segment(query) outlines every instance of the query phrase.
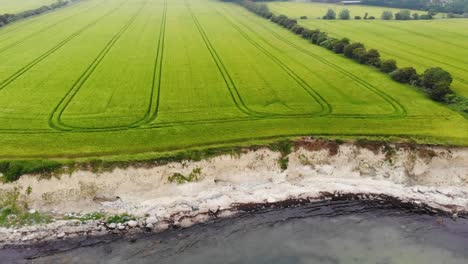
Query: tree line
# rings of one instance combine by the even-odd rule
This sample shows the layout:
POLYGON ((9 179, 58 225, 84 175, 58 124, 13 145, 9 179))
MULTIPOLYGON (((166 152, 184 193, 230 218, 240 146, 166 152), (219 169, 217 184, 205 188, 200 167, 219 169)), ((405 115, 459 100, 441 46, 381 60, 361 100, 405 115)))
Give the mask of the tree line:
MULTIPOLYGON (((412 15, 410 10, 402 10, 393 15, 392 11, 383 11, 382 16, 381 14, 381 19, 385 20, 389 20, 393 19, 398 20, 426 20, 433 19, 434 13, 429 12, 426 14, 418 15, 420 14, 415 12, 412 15)), ((332 20, 337 19, 336 13, 333 9, 329 8, 326 13, 322 18, 326 20, 332 20)), ((349 20, 351 17, 349 9, 344 9, 339 13, 338 18, 342 20, 349 20)), ((369 16, 366 11, 363 18, 365 20, 372 20, 377 19, 373 16, 369 16)), ((354 19, 356 20, 360 20, 362 16, 355 16, 354 19)))
POLYGON ((299 25, 296 19, 292 19, 285 15, 276 15, 271 12, 265 4, 258 4, 248 0, 233 1, 241 5, 250 11, 275 23, 289 30, 316 45, 326 48, 334 53, 341 54, 361 64, 369 65, 378 69, 382 72, 390 75, 392 79, 398 82, 419 87, 432 99, 440 102, 447 101, 450 96, 454 94, 450 87, 453 79, 450 73, 439 67, 435 67, 425 70, 422 74, 418 74, 415 68, 409 67, 398 68, 395 60, 391 59, 383 60, 377 49, 367 49, 364 44, 357 42, 352 42, 347 38, 337 38, 329 36, 326 32, 321 31, 317 29, 312 30, 299 25))
MULTIPOLYGON (((45 5, 35 9, 29 10, 24 11, 16 14, 4 14, 0 15, 0 27, 4 26, 8 24, 25 18, 37 15, 54 10, 55 9, 60 8, 70 3, 70 1, 64 0, 57 0, 57 2, 55 2, 49 5, 45 5)), ((71 0, 71 2, 74 2, 79 0, 71 0)))

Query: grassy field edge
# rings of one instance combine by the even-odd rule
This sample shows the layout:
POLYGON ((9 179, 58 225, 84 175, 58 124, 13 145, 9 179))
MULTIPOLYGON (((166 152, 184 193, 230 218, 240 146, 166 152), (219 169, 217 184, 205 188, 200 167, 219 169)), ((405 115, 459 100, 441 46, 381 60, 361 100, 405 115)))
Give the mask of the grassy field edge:
MULTIPOLYGON (((119 155, 101 155, 70 158, 60 158, 56 157, 44 158, 22 158, 0 159, 0 174, 4 176, 0 178, 0 182, 10 182, 18 180, 22 175, 33 174, 46 178, 61 174, 70 174, 78 170, 84 170, 99 173, 131 167, 149 167, 166 164, 171 162, 194 161, 204 160, 223 155, 231 155, 235 156, 262 148, 267 148, 271 150, 281 152, 284 157, 278 161, 281 162, 294 146, 299 146, 305 136, 276 136, 262 139, 240 140, 218 144, 210 144, 194 147, 161 152, 153 152, 119 155)), ((328 144, 338 144, 349 143, 364 146, 385 147, 391 145, 402 146, 412 148, 432 146, 457 147, 467 147, 468 145, 445 142, 434 143, 433 138, 423 137, 393 136, 335 135, 316 135, 308 137, 324 141, 328 144)))

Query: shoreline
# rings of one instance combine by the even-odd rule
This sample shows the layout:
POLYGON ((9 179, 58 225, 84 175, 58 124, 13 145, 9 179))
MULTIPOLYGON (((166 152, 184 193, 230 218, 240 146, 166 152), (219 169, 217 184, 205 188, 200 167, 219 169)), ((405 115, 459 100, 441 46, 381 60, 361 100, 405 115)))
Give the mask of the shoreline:
MULTIPOLYGON (((367 212, 371 210, 397 211, 405 214, 429 215, 437 218, 436 222, 441 223, 447 221, 457 221, 457 219, 468 219, 468 212, 461 212, 455 217, 445 211, 432 208, 414 201, 403 201, 398 198, 378 195, 356 194, 351 193, 345 194, 324 193, 321 197, 302 199, 292 199, 270 203, 239 204, 230 209, 226 209, 218 212, 210 212, 199 215, 192 216, 177 214, 155 225, 156 229, 151 230, 142 226, 120 230, 116 229, 108 229, 104 232, 96 233, 88 233, 84 235, 78 235, 79 231, 65 238, 22 244, 3 245, 0 249, 0 254, 15 263, 20 259, 28 261, 70 251, 83 247, 90 247, 122 240, 132 243, 142 239, 154 238, 167 232, 203 225, 211 225, 221 221, 235 222, 239 218, 264 212, 269 212, 276 210, 283 210, 305 206, 309 208, 325 208, 339 206, 358 206, 357 211, 349 210, 340 211, 337 215, 346 214, 358 214, 367 212), (190 219, 191 224, 184 227, 177 219, 190 219)), ((98 221, 90 224, 100 227, 104 225, 98 221)))
POLYGON ((118 169, 98 174, 87 171, 79 171, 42 180, 36 175, 25 175, 17 182, 0 185, 0 192, 17 188, 24 191, 28 187, 32 188, 31 194, 21 196, 35 210, 60 217, 72 213, 79 214, 101 212, 108 214, 128 213, 136 216, 136 221, 110 225, 98 220, 82 223, 78 220, 58 220, 52 223, 16 228, 0 228, 0 249, 29 246, 52 241, 94 238, 115 234, 132 234, 144 232, 160 232, 174 227, 183 228, 218 218, 234 216, 243 211, 267 207, 278 207, 326 200, 341 199, 380 200, 405 205, 421 212, 458 217, 466 217, 468 210, 468 148, 458 148, 427 146, 388 149, 384 146, 369 146, 346 143, 338 145, 331 141, 306 139, 296 142, 296 149, 286 155, 264 148, 234 155, 223 155, 200 161, 175 162, 151 167, 118 169), (188 177, 197 171, 196 181, 177 184, 168 179, 177 175, 188 177), (282 170, 278 161, 287 157, 287 168, 282 170))

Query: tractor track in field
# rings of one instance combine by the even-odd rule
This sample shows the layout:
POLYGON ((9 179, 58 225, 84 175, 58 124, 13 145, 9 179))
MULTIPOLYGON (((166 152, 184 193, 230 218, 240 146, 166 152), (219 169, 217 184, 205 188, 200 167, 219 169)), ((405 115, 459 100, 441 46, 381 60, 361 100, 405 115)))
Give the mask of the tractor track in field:
POLYGON ((316 59, 346 76, 355 81, 363 87, 364 87, 378 95, 382 98, 394 108, 394 113, 389 115, 357 115, 333 114, 333 116, 342 117, 365 117, 367 118, 372 117, 381 118, 386 117, 399 118, 408 116, 406 110, 403 105, 389 95, 379 89, 361 78, 352 73, 347 71, 342 68, 315 54, 297 45, 286 39, 277 33, 266 26, 259 23, 257 24, 261 26, 268 31, 277 38, 292 47, 299 51, 316 59))
POLYGON ((0 91, 1 91, 14 81, 32 68, 43 60, 49 56, 54 53, 73 39, 78 36, 85 31, 98 23, 102 19, 113 13, 122 7, 124 3, 130 0, 125 0, 120 5, 106 13, 102 16, 96 19, 79 30, 74 33, 58 44, 23 67, 17 71, 12 75, 6 79, 0 82, 0 91))
MULTIPOLYGON (((247 34, 224 15, 218 12, 217 13, 230 23, 232 27, 238 31, 249 43, 264 54, 277 65, 312 97, 321 107, 320 113, 311 114, 317 116, 323 116, 331 114, 333 108, 330 103, 329 103, 317 92, 304 80, 299 76, 283 62, 263 47, 257 42, 247 35, 247 34)), ((294 114, 292 115, 286 115, 289 116, 298 116, 298 114, 294 114)), ((312 116, 310 114, 299 114, 301 115, 305 115, 312 116)))
MULTIPOLYGON (((113 132, 135 130, 148 130, 179 127, 202 125, 219 124, 237 122, 242 122, 263 121, 289 119, 287 117, 267 118, 254 118, 247 116, 244 117, 223 118, 215 119, 205 119, 189 121, 163 122, 151 125, 130 128, 125 128, 121 127, 112 129, 102 130, 94 129, 96 130, 87 129, 89 130, 70 130, 64 131, 48 129, 0 129, 0 134, 52 134, 75 133, 88 133, 113 132)), ((330 116, 313 117, 301 116, 299 117, 291 117, 291 119, 342 119, 346 120, 350 118, 346 117, 330 116)), ((412 116, 410 117, 406 117, 405 120, 425 120, 448 119, 444 117, 418 116, 412 116)), ((303 135, 317 135, 315 136, 326 135, 323 133, 317 134, 311 133, 300 134, 303 135)), ((330 133, 329 135, 356 135, 354 134, 348 134, 344 133, 338 134, 330 133)), ((375 134, 370 133, 361 135, 372 135, 379 136, 388 134, 375 134)), ((356 119, 370 119, 368 118, 364 117, 356 119)), ((417 134, 411 134, 414 136, 418 136, 417 134)), ((391 133, 387 135, 395 135, 391 133)), ((423 136, 423 134, 419 135, 419 136, 423 136)))
POLYGON ((252 110, 246 105, 241 96, 236 86, 216 51, 213 47, 207 36, 187 1, 184 1, 198 30, 204 42, 206 47, 210 54, 214 62, 224 81, 227 88, 236 107, 242 112, 250 117, 259 118, 270 116, 271 114, 267 113, 259 112, 252 110))
POLYGON ((162 78, 162 73, 163 63, 166 31, 167 15, 167 0, 165 0, 164 3, 162 21, 160 27, 158 40, 158 44, 155 58, 152 79, 152 83, 150 95, 150 102, 144 117, 140 120, 131 124, 131 127, 137 127, 143 125, 152 123, 156 119, 158 115, 160 103, 161 82, 162 78))
POLYGON ((61 119, 63 113, 73 99, 81 88, 86 82, 107 55, 114 45, 133 23, 138 15, 143 9, 148 1, 145 1, 139 9, 131 17, 124 25, 112 38, 99 53, 98 55, 82 74, 75 82, 71 88, 59 102, 50 115, 49 120, 49 126, 54 129, 59 130, 70 130, 77 129, 77 127, 69 126, 63 123, 61 119))
POLYGON ((151 123, 157 116, 159 105, 160 89, 162 70, 162 64, 165 39, 165 33, 167 13, 167 0, 165 0, 163 9, 162 20, 160 27, 157 49, 154 64, 150 96, 150 102, 147 110, 144 116, 140 119, 126 125, 99 127, 79 127, 66 125, 61 120, 61 116, 67 107, 79 90, 110 50, 114 44, 133 22, 142 10, 147 2, 147 0, 137 12, 111 40, 87 69, 56 107, 50 116, 49 121, 49 126, 54 129, 61 131, 92 132, 99 131, 110 131, 127 130, 151 123))
MULTIPOLYGON (((240 117, 213 119, 207 119, 190 121, 170 122, 163 122, 155 124, 150 124, 156 119, 158 111, 161 73, 162 69, 162 52, 164 45, 165 18, 166 16, 167 0, 165 4, 163 19, 161 26, 164 30, 160 32, 160 36, 158 44, 158 50, 155 61, 151 102, 156 101, 156 104, 150 103, 148 114, 142 119, 144 121, 133 126, 120 126, 101 128, 78 129, 66 130, 34 129, 23 130, 19 129, 0 129, 0 133, 18 134, 59 133, 68 132, 72 133, 93 132, 106 132, 127 130, 131 129, 138 130, 146 130, 170 127, 193 125, 200 125, 220 123, 239 122, 274 119, 295 118, 353 118, 366 119, 370 116, 353 116, 347 115, 343 116, 335 115, 321 116, 301 115, 274 115, 267 113, 267 115, 250 115, 245 112, 248 116, 244 117, 240 117), (158 90, 154 89, 157 84, 158 90), (155 77, 159 74, 159 78, 155 77)), ((428 118, 433 119, 445 117, 423 116, 406 116, 406 111, 403 107, 406 119, 424 119, 428 118)), ((206 35, 198 21, 189 6, 188 6, 197 27, 202 35, 203 40, 205 41, 202 32, 206 35)), ((214 49, 210 51, 209 44, 212 48, 211 43, 204 42, 212 56, 217 56, 217 53, 213 54, 211 51, 217 52, 214 49)), ((285 39, 280 39, 278 34, 277 38, 287 43, 289 41, 285 39)), ((235 96, 230 89, 230 91, 235 103, 235 96)), ((392 116, 396 118, 400 118, 403 116, 392 116)), ((273 33, 274 32, 266 27, 266 29, 273 33)), ((295 49, 304 49, 298 46, 295 49)), ((288 45, 296 45, 293 42, 288 45)), ((219 67, 225 67, 222 65, 216 65, 219 67)), ((386 116, 374 116, 380 118, 386 116)), ((215 63, 218 63, 214 57, 215 63)), ((354 134, 345 134, 349 136, 354 134)), ((372 135, 370 134, 362 134, 365 135, 372 135)), ((229 81, 225 79, 226 83, 229 81)))
MULTIPOLYGON (((392 116, 390 117, 394 117, 394 115, 393 114, 389 115, 383 114, 370 115, 366 114, 367 115, 353 114, 346 114, 348 115, 336 114, 330 113, 330 117, 344 117, 342 116, 353 118, 368 118, 373 117, 378 118, 392 116)), ((283 52, 283 51, 271 44, 266 40, 262 37, 262 34, 255 34, 271 47, 279 52, 283 52)), ((238 21, 238 23, 242 25, 246 28, 253 33, 259 33, 254 31, 251 27, 248 27, 245 23, 238 21)), ((293 58, 289 57, 291 60, 300 65, 306 69, 310 69, 307 67, 302 63, 293 58)), ((374 92, 377 96, 382 97, 380 94, 376 93, 373 91, 370 92, 374 92)), ((329 83, 326 79, 325 81, 324 79, 325 83, 329 84, 329 83)), ((320 77, 318 76, 313 73, 312 72, 318 79, 320 77)), ((334 86, 330 84, 331 88, 332 87, 334 86)), ((280 40, 284 42, 284 40, 280 39, 280 40)), ((393 107, 390 103, 389 105, 393 107)), ((331 66, 329 65, 327 64, 327 66, 331 66)), ((331 64, 335 66, 337 65, 331 64)))
MULTIPOLYGON (((0 54, 8 50, 9 49, 14 47, 20 44, 30 38, 36 35, 46 31, 57 25, 74 17, 81 14, 86 12, 100 5, 101 3, 96 4, 98 5, 91 6, 83 10, 79 11, 76 13, 62 19, 50 25, 45 27, 38 31, 36 31, 19 40, 8 45, 0 49, 0 54)), ((1 42, 8 40, 9 39, 6 39, 1 42)))

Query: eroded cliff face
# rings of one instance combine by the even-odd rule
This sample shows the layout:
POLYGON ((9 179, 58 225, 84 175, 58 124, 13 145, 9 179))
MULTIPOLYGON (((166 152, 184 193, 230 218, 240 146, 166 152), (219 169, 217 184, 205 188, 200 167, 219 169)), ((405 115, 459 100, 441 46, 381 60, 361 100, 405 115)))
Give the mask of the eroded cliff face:
POLYGON ((185 162, 142 168, 117 169, 98 174, 87 171, 77 171, 69 175, 61 175, 47 179, 34 175, 23 176, 18 182, 0 185, 1 196, 15 189, 20 190, 20 200, 39 212, 53 215, 57 219, 68 213, 87 213, 99 211, 109 215, 119 213, 128 213, 138 217, 137 221, 123 223, 113 226, 101 221, 58 221, 45 225, 16 228, 0 228, 0 246, 28 244, 66 238, 70 239, 85 236, 100 236, 117 232, 161 231, 173 225, 185 227, 214 218, 234 215, 241 208, 272 206, 292 201, 307 202, 338 197, 351 197, 355 199, 394 199, 414 206, 442 210, 454 216, 468 213, 468 148, 437 147, 410 145, 391 145, 371 143, 350 143, 338 144, 333 141, 304 139, 295 143, 294 151, 287 155, 264 148, 234 156, 224 155, 197 162, 185 162), (282 171, 279 161, 287 159, 288 168, 282 171))
POLYGON ((462 148, 398 145, 361 144, 349 143, 340 144, 330 141, 304 139, 296 143, 295 151, 286 156, 289 160, 287 170, 281 170, 278 163, 281 154, 265 148, 249 152, 236 156, 225 155, 197 162, 183 162, 145 168, 116 169, 112 171, 98 174, 87 171, 77 171, 69 175, 62 175, 48 179, 41 179, 36 175, 23 176, 18 182, 0 185, 0 190, 5 192, 16 187, 24 192, 30 186, 31 194, 22 194, 22 199, 26 200, 30 207, 43 212, 52 211, 57 213, 105 211, 110 213, 125 212, 138 215, 151 214, 165 215, 181 210, 197 208, 203 210, 218 208, 229 208, 232 203, 275 201, 291 198, 317 196, 321 192, 346 192, 386 194, 406 199, 414 199, 438 207, 444 207, 448 210, 466 210, 468 206, 468 148, 462 148), (170 182, 169 178, 177 174, 188 176, 193 172, 197 172, 196 181, 180 184, 170 182))

